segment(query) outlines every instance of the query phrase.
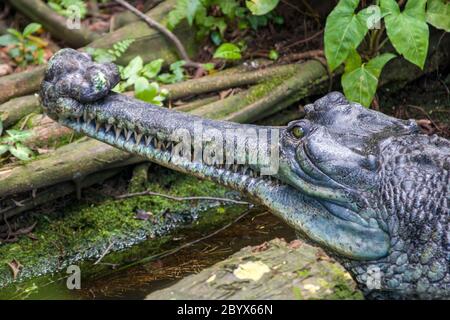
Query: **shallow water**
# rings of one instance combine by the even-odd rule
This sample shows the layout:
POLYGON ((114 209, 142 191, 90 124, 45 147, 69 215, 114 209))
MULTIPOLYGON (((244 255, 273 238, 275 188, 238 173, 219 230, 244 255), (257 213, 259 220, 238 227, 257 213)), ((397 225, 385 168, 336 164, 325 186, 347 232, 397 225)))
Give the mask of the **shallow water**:
MULTIPOLYGON (((241 220, 213 236, 165 257, 141 264, 138 260, 146 257, 144 256, 116 267, 116 269, 111 268, 108 272, 86 278, 81 277, 81 290, 68 290, 66 285, 68 274, 62 273, 33 279, 29 281, 4 288, 0 293, 0 299, 67 299, 71 300, 84 299, 142 299, 151 292, 170 286, 183 277, 200 271, 226 258, 246 246, 257 245, 277 237, 284 238, 289 241, 295 238, 295 232, 283 222, 271 214, 259 208, 253 210, 241 220)), ((197 232, 177 241, 174 248, 206 236, 212 233, 204 234, 197 232)), ((92 267, 93 262, 86 262, 81 265, 81 274, 88 268, 92 267)), ((136 250, 138 246, 145 247, 145 241, 132 248, 126 250, 136 250)))

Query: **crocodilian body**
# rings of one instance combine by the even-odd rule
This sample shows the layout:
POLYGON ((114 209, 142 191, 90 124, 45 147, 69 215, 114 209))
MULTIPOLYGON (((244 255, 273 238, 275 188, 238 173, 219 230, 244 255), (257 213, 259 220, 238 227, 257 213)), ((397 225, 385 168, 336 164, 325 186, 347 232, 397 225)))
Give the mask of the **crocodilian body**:
POLYGON ((63 125, 124 150, 147 157, 152 161, 176 170, 207 179, 240 191, 256 203, 264 205, 294 228, 300 236, 320 246, 342 263, 368 298, 450 298, 449 254, 450 142, 440 137, 421 135, 414 121, 402 121, 349 102, 339 93, 331 93, 304 108, 307 116, 282 128, 266 127, 209 120, 147 104, 109 91, 120 79, 115 65, 93 63, 87 55, 68 49, 59 52, 51 59, 40 93, 46 113, 63 125), (252 151, 260 141, 257 135, 244 133, 256 131, 265 133, 267 153, 277 150, 277 171, 272 175, 263 175, 268 164, 228 162, 227 156, 219 161, 200 161, 194 156, 195 152, 179 153, 177 142, 172 140, 175 131, 197 139, 200 131, 201 139, 196 142, 206 150, 219 141, 230 148, 252 151))

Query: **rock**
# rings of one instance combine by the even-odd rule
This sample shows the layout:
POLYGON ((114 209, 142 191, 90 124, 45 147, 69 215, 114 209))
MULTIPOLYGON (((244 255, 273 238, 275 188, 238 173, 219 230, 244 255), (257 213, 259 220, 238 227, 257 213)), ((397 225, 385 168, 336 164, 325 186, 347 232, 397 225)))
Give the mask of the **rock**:
POLYGON ((227 259, 218 263, 211 267, 204 270, 197 274, 188 276, 172 286, 149 294, 146 298, 150 300, 169 299, 362 299, 362 294, 356 289, 356 285, 347 272, 337 262, 330 258, 323 259, 324 254, 322 250, 297 240, 288 243, 281 239, 275 239, 271 241, 258 246, 244 248, 227 259))

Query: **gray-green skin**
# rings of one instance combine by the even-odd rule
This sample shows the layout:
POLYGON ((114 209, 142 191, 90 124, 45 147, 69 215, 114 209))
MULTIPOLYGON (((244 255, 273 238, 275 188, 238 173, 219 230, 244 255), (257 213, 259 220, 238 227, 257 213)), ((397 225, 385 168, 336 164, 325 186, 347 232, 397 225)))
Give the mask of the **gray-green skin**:
MULTIPOLYGON (((194 135, 196 121, 202 120, 203 130, 215 129, 222 133, 229 129, 239 133, 241 129, 264 129, 256 126, 209 120, 151 105, 109 91, 119 80, 118 70, 111 64, 100 65, 92 62, 89 56, 70 49, 63 49, 51 59, 40 94, 47 114, 64 125, 94 138, 135 154, 143 155, 152 161, 173 169, 202 178, 210 179, 241 192, 257 203, 263 205, 294 228, 300 236, 320 246, 342 263, 368 298, 401 299, 409 298, 430 299, 445 299, 450 297, 449 249, 450 155, 450 142, 440 137, 421 135, 414 121, 402 121, 348 102, 342 94, 334 92, 305 107, 306 115, 304 119, 292 122, 287 127, 270 129, 279 130, 279 139, 280 163, 278 173, 272 176, 260 176, 262 165, 208 165, 195 160, 172 157, 176 142, 170 141, 171 133, 181 128, 194 135)), ((237 147, 236 136, 227 136, 224 143, 237 147)), ((251 148, 255 138, 250 135, 245 137, 245 148, 251 148)), ((203 147, 213 142, 203 141, 203 147)))

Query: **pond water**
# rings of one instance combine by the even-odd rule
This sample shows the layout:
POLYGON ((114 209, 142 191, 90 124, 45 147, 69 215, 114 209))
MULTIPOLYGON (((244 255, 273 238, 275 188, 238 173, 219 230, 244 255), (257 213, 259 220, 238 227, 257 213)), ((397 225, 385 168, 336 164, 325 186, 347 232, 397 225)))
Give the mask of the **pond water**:
MULTIPOLYGON (((170 286, 183 277, 200 271, 226 258, 246 246, 257 245, 277 237, 286 239, 288 241, 295 239, 295 232, 278 218, 260 208, 255 208, 240 220, 214 235, 167 256, 146 262, 130 261, 126 264, 110 267, 108 272, 86 278, 81 277, 81 290, 68 290, 66 285, 68 274, 60 273, 50 276, 40 277, 2 289, 0 293, 0 299, 68 299, 72 300, 83 299, 142 299, 151 292, 170 286)), ((196 232, 191 233, 185 238, 179 240, 174 249, 178 248, 183 245, 212 234, 214 231, 207 234, 196 232)), ((90 261, 81 264, 81 274, 95 262, 90 261)), ((135 247, 146 247, 145 241, 135 247)), ((146 259, 143 255, 140 259, 146 259)))

